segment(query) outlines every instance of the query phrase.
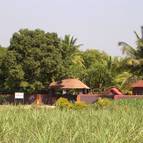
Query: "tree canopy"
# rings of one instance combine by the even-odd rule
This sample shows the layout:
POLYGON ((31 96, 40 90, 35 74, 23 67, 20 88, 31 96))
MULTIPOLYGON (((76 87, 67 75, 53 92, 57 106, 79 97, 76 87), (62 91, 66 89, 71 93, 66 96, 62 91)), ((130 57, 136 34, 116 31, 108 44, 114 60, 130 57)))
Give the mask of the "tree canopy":
POLYGON ((143 70, 143 40, 135 32, 137 39, 137 45, 135 48, 131 46, 125 42, 120 42, 119 45, 122 46, 123 51, 127 55, 124 57, 115 57, 111 56, 104 52, 96 49, 88 49, 85 51, 80 50, 81 44, 78 43, 77 39, 70 35, 66 35, 62 38, 56 33, 45 32, 45 31, 38 29, 34 30, 24 29, 20 29, 19 31, 14 33, 11 38, 9 47, 7 48, 0 46, 0 82, 1 80, 0 89, 2 91, 12 92, 17 91, 23 91, 29 93, 42 90, 42 89, 47 88, 49 83, 66 78, 78 78, 86 83, 90 87, 95 90, 103 90, 107 87, 115 85, 119 87, 124 89, 126 83, 134 77, 140 77, 143 70))
POLYGON ((3 78, 3 87, 7 90, 15 89, 16 90, 21 90, 32 91, 39 90, 46 85, 48 85, 51 81, 56 80, 62 79, 63 77, 67 77, 69 72, 70 67, 75 64, 75 61, 78 60, 78 56, 74 55, 74 54, 78 52, 78 49, 79 45, 76 45, 76 40, 75 38, 68 35, 65 36, 64 39, 59 38, 57 34, 55 33, 44 32, 43 30, 38 29, 34 30, 22 29, 15 33, 14 33, 10 41, 10 45, 8 48, 7 53, 1 64, 1 68, 2 72, 1 75, 3 78))

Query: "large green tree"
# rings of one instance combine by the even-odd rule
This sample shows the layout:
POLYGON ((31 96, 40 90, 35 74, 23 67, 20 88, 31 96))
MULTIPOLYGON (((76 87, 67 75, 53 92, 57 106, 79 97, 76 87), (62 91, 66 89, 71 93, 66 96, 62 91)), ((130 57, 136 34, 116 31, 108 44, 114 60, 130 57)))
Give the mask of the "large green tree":
POLYGON ((109 57, 106 53, 98 51, 99 50, 93 49, 89 49, 84 52, 83 53, 84 65, 86 69, 84 75, 83 80, 93 89, 103 90, 103 89, 111 84, 112 80, 112 78, 110 69, 109 65, 110 66, 108 61, 109 57))
POLYGON ((64 39, 59 38, 57 34, 53 33, 45 32, 39 29, 33 30, 26 29, 22 29, 15 33, 14 33, 10 41, 10 45, 5 56, 2 61, 1 65, 1 75, 2 79, 1 80, 3 84, 2 88, 8 91, 23 90, 30 92, 36 91, 41 89, 44 87, 48 87, 48 85, 51 81, 58 80, 69 77, 80 77, 81 73, 77 74, 79 69, 80 72, 83 67, 83 60, 79 50, 80 45, 77 44, 77 39, 69 35, 65 35, 64 39))
POLYGON ((19 89, 24 88, 20 86, 23 86, 29 88, 33 90, 37 90, 39 84, 39 89, 45 84, 47 84, 53 80, 56 80, 62 77, 61 76, 60 74, 63 68, 62 52, 61 41, 57 34, 55 33, 46 33, 43 31, 38 29, 36 30, 21 29, 19 32, 14 33, 12 37, 10 42, 10 46, 8 48, 7 54, 2 64, 3 76, 5 80, 4 81, 5 88, 10 88, 19 89))

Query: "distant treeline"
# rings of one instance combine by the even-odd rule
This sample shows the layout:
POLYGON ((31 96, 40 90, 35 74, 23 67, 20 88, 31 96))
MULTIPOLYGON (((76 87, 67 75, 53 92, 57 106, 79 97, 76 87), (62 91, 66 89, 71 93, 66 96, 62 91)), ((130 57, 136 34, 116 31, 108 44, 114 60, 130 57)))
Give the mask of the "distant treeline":
POLYGON ((122 50, 127 54, 123 57, 114 57, 109 55, 104 52, 93 49, 89 49, 85 51, 80 51, 81 44, 77 44, 77 39, 69 35, 65 35, 64 38, 60 38, 57 33, 50 33, 39 29, 33 30, 26 29, 22 29, 17 32, 13 34, 12 38, 11 38, 9 47, 5 48, 0 45, 0 91, 2 92, 7 91, 5 92, 23 91, 29 93, 41 90, 47 89, 50 82, 59 80, 70 77, 78 78, 84 82, 90 87, 96 91, 100 91, 110 86, 117 86, 122 89, 128 90, 128 83, 138 78, 142 78, 143 66, 143 40, 135 33, 137 37, 137 47, 134 48, 124 42, 120 42, 119 45, 122 46, 122 50))

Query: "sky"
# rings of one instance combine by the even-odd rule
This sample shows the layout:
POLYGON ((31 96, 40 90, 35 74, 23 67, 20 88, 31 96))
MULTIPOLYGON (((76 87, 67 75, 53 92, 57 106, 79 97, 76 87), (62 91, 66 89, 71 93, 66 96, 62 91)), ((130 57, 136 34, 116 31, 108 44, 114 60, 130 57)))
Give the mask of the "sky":
POLYGON ((73 36, 78 39, 78 44, 83 44, 83 46, 79 49, 84 50, 94 48, 107 53, 114 56, 121 56, 121 49, 118 45, 118 42, 123 41, 127 42, 132 45, 135 45, 136 38, 134 32, 135 31, 141 35, 141 29, 140 29, 143 24, 143 0, 0 0, 0 45, 7 47, 12 36, 12 34, 22 28, 36 29, 39 28, 47 32, 56 32, 60 37, 64 37, 65 34, 69 34, 73 36))

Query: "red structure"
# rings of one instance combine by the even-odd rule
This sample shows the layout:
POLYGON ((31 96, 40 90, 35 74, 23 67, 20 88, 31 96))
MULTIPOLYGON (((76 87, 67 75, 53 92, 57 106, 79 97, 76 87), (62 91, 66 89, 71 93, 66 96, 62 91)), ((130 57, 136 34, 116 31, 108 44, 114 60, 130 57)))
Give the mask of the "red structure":
POLYGON ((123 95, 123 93, 117 88, 114 87, 110 89, 110 92, 116 95, 123 95))
POLYGON ((137 81, 131 85, 133 95, 143 95, 143 80, 139 80, 137 81))

